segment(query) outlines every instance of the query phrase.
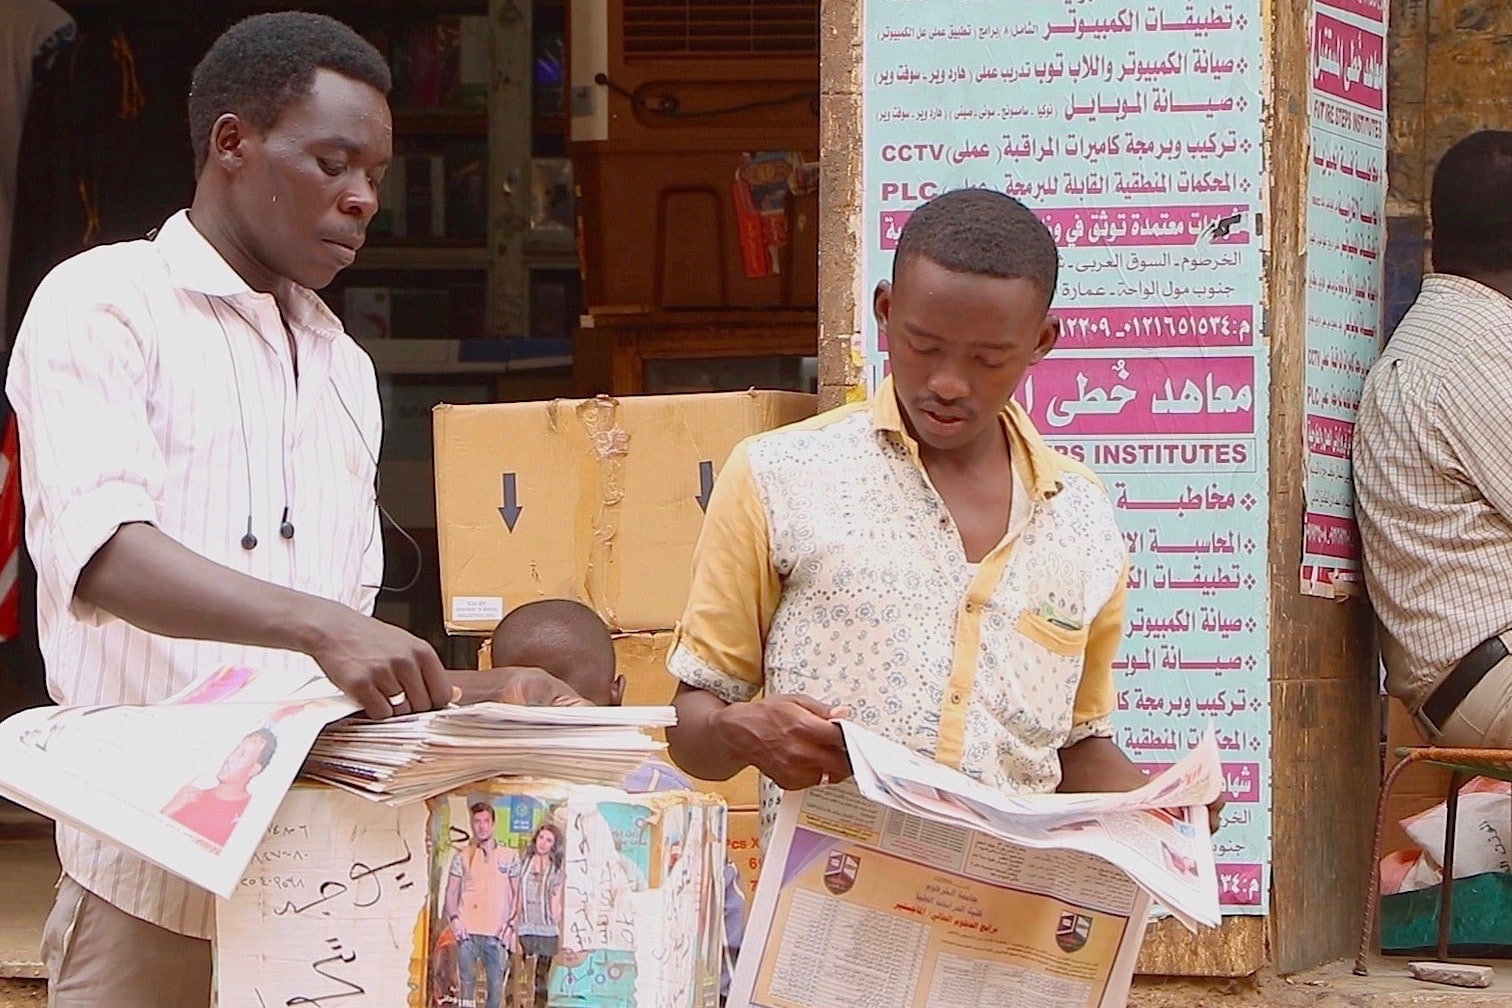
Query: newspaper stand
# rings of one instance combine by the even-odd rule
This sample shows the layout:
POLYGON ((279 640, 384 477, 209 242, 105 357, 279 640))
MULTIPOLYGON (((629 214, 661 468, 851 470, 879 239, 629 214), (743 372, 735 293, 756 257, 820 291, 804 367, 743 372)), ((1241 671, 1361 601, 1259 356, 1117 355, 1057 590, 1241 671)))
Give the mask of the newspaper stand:
POLYGON ((219 903, 217 919, 217 992, 220 1005, 310 1003, 340 995, 351 1005, 451 1008, 497 1004, 507 1008, 712 1008, 717 1005, 724 948, 722 913, 726 807, 719 797, 688 792, 632 794, 612 788, 538 780, 496 779, 451 792, 425 803, 392 807, 319 785, 299 784, 288 794, 233 898, 219 903), (462 903, 472 915, 500 909, 498 934, 471 941, 464 957, 448 918, 462 903), (496 898, 461 891, 464 883, 487 885, 492 871, 496 898), (464 975, 474 983, 472 992, 461 989, 464 975))

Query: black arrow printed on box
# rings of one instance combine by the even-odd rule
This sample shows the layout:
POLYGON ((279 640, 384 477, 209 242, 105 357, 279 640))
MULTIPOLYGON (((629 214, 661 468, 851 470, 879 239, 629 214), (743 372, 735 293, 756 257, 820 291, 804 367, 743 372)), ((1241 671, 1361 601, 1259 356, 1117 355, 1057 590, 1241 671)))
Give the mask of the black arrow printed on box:
POLYGON ((704 460, 699 463, 700 479, 700 493, 696 497, 702 511, 706 512, 708 503, 712 492, 714 481, 714 468, 711 460, 704 460))
POLYGON ((512 532, 524 508, 517 503, 516 473, 508 472, 502 475, 502 505, 498 510, 506 525, 508 530, 512 532))

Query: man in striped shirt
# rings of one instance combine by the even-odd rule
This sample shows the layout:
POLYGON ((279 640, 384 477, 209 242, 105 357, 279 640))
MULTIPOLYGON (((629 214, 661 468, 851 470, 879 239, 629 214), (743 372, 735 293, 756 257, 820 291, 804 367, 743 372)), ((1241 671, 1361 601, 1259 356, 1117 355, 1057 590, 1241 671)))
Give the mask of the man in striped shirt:
POLYGON ((1431 201, 1433 270, 1365 382, 1354 440, 1354 477, 1367 587, 1383 631, 1381 642, 1389 692, 1403 702, 1435 745, 1512 747, 1512 466, 1508 462, 1508 432, 1512 430, 1512 132, 1486 131, 1468 136, 1446 151, 1434 173, 1431 201))
MULTIPOLYGON (((225 32, 194 71, 188 109, 198 178, 192 207, 171 217, 151 238, 95 248, 59 265, 38 288, 21 328, 6 387, 19 419, 28 545, 38 569, 38 620, 51 695, 63 704, 144 704, 163 700, 215 666, 244 665, 297 685, 322 674, 376 718, 435 708, 451 700, 454 681, 427 643, 370 616, 384 565, 374 482, 382 429, 373 364, 314 293, 354 260, 377 205, 377 188, 392 154, 388 67, 378 52, 346 26, 320 15, 282 13, 248 18, 225 32)), ((53 1006, 204 1008, 210 1000, 212 897, 102 839, 60 826, 57 842, 65 875, 43 939, 53 1006)), ((468 699, 494 695, 506 676, 517 700, 558 693, 539 669, 467 680, 468 699)))

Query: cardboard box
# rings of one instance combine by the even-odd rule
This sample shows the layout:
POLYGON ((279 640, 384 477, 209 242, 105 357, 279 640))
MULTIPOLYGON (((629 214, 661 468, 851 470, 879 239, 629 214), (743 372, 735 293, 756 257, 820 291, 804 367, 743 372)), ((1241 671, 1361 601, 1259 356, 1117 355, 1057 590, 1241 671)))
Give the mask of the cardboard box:
POLYGON ((329 979, 292 965, 325 961, 359 978, 371 1003, 422 1008, 417 997, 405 998, 423 974, 428 894, 425 879, 427 809, 422 803, 390 807, 327 786, 297 782, 282 800, 231 899, 215 901, 214 982, 219 1005, 306 1003, 329 990, 321 985, 329 979))
POLYGON ((733 447, 744 437, 813 415, 817 398, 797 392, 744 392, 438 407, 434 413, 437 512, 444 619, 450 632, 489 633, 507 610, 524 602, 553 597, 578 599, 591 606, 616 631, 661 630, 673 626, 681 615, 689 587, 691 561, 709 489, 733 447))
POLYGON ((618 673, 626 679, 625 704, 632 705, 658 705, 670 703, 677 690, 678 682, 667 669, 666 661, 674 634, 668 631, 616 635, 613 640, 618 673))
MULTIPOLYGON (((367 983, 370 1001, 414 1008, 483 1001, 488 967, 477 969, 475 997, 462 995, 457 938, 447 911, 458 910, 477 932, 477 915, 528 933, 525 902, 547 914, 561 936, 539 965, 552 1008, 598 1008, 616 1004, 658 1008, 712 1008, 717 1004, 723 937, 725 806, 715 798, 685 792, 633 795, 615 789, 541 781, 495 780, 442 796, 428 803, 392 808, 322 786, 296 785, 282 805, 233 897, 217 904, 217 984, 221 1004, 249 1004, 276 991, 275 1004, 307 1002, 313 985, 352 977, 367 983), (486 883, 498 877, 478 870, 474 824, 490 825, 500 885, 520 895, 514 902, 500 892, 494 918, 488 895, 460 887, 447 902, 454 869, 486 883), (480 802, 490 807, 486 820, 470 811, 480 802), (315 974, 291 964, 316 962, 315 974)), ((509 1008, 546 1008, 531 988, 537 966, 519 946, 512 947, 507 978, 495 974, 509 1008)))

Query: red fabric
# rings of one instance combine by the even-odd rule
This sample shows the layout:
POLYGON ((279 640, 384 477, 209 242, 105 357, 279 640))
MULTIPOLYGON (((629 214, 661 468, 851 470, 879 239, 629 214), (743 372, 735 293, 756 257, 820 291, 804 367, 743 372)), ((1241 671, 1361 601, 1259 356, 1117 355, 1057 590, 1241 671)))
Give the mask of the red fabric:
POLYGON ((12 640, 20 635, 20 606, 19 573, 22 543, 22 508, 17 423, 12 413, 6 422, 3 441, 0 445, 0 501, 0 640, 12 640))

